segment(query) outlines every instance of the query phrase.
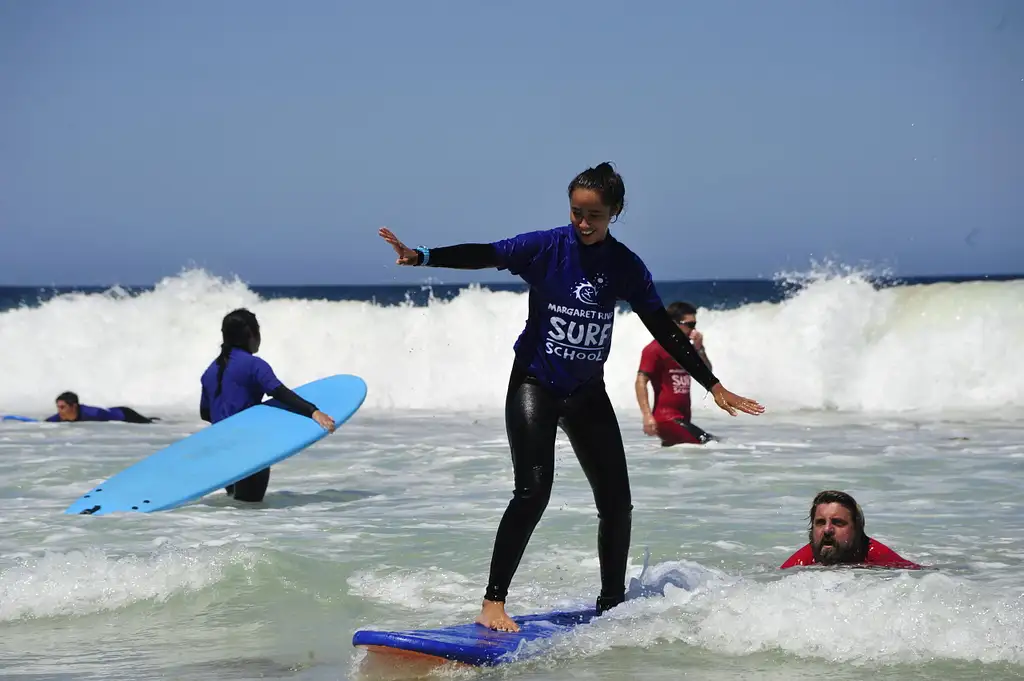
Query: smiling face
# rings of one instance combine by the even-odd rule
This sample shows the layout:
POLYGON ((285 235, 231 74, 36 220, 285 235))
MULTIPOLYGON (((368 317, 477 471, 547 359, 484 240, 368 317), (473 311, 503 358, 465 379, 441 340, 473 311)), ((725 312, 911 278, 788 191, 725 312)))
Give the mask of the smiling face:
POLYGON ((598 243, 607 237, 610 221, 621 212, 621 207, 610 207, 603 202, 600 194, 593 189, 577 188, 572 193, 570 197, 570 218, 578 236, 584 245, 590 245, 598 243))

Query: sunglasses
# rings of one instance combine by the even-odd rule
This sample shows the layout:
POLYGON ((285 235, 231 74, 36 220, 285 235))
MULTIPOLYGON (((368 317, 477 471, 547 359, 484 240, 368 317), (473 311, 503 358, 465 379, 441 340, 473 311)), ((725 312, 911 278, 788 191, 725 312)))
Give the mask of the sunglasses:
POLYGON ((696 321, 689 321, 685 322, 679 322, 679 326, 684 326, 690 329, 695 329, 696 325, 696 321))

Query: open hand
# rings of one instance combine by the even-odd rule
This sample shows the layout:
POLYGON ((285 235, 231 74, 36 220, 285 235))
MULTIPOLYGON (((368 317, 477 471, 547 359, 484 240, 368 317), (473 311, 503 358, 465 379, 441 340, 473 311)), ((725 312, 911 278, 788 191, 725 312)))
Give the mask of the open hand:
POLYGON ((334 432, 336 428, 334 420, 328 415, 321 411, 317 410, 312 414, 312 418, 322 427, 330 433, 334 432))
POLYGON ((419 261, 420 254, 416 251, 407 247, 386 227, 381 227, 377 234, 390 244, 393 248, 398 256, 396 263, 400 265, 416 265, 419 261))
POLYGON ((736 415, 737 410, 750 414, 755 415, 763 413, 765 408, 756 401, 730 392, 724 388, 720 382, 711 389, 716 403, 719 407, 728 412, 732 417, 736 415))

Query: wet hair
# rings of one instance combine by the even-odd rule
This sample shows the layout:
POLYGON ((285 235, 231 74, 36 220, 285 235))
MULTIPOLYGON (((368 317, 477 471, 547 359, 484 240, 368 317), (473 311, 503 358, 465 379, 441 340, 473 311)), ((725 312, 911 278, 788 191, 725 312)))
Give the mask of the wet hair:
POLYGON ((55 402, 62 401, 71 406, 75 406, 79 405, 79 398, 77 394, 73 392, 69 391, 65 391, 56 397, 55 402))
POLYGON ((865 531, 865 520, 864 515, 859 505, 852 496, 842 491, 826 490, 818 493, 812 502, 809 514, 809 535, 813 534, 814 519, 817 507, 822 504, 838 503, 850 511, 858 539, 866 545, 867 539, 865 531))
POLYGON ((222 321, 222 338, 221 351, 216 361, 218 367, 216 396, 221 395, 223 377, 232 348, 238 348, 247 352, 251 351, 252 340, 260 340, 260 330, 258 320, 252 312, 244 308, 239 308, 227 314, 222 321))
POLYGON ((696 315, 697 310, 692 304, 682 301, 676 301, 667 306, 666 310, 672 320, 677 323, 684 317, 688 315, 696 315))
POLYGON ((585 189, 592 190, 598 193, 603 203, 611 209, 613 223, 624 208, 625 200, 625 187, 621 175, 617 173, 609 162, 604 162, 595 167, 586 169, 577 175, 570 183, 568 187, 568 194, 571 200, 573 192, 578 189, 585 189))

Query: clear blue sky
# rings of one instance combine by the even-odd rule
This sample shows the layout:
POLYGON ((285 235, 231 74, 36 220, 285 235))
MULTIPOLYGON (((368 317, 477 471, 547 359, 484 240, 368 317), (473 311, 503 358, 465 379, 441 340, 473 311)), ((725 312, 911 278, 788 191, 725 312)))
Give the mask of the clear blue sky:
MULTIPOLYGON (((1024 4, 1018 0, 745 0, 593 2, 376 1, 150 0, 3 0, 0 4, 0 285, 148 283, 192 264, 259 284, 412 282, 430 274, 455 282, 474 277, 398 268, 375 230, 386 224, 411 245, 483 241, 568 222, 566 185, 579 170, 612 160, 627 180, 627 211, 613 232, 643 257, 658 279, 770 276, 781 269, 804 269, 812 257, 889 266, 901 275, 1021 272, 1024 268, 1024 4)), ((503 281, 493 271, 475 280, 503 281)))

